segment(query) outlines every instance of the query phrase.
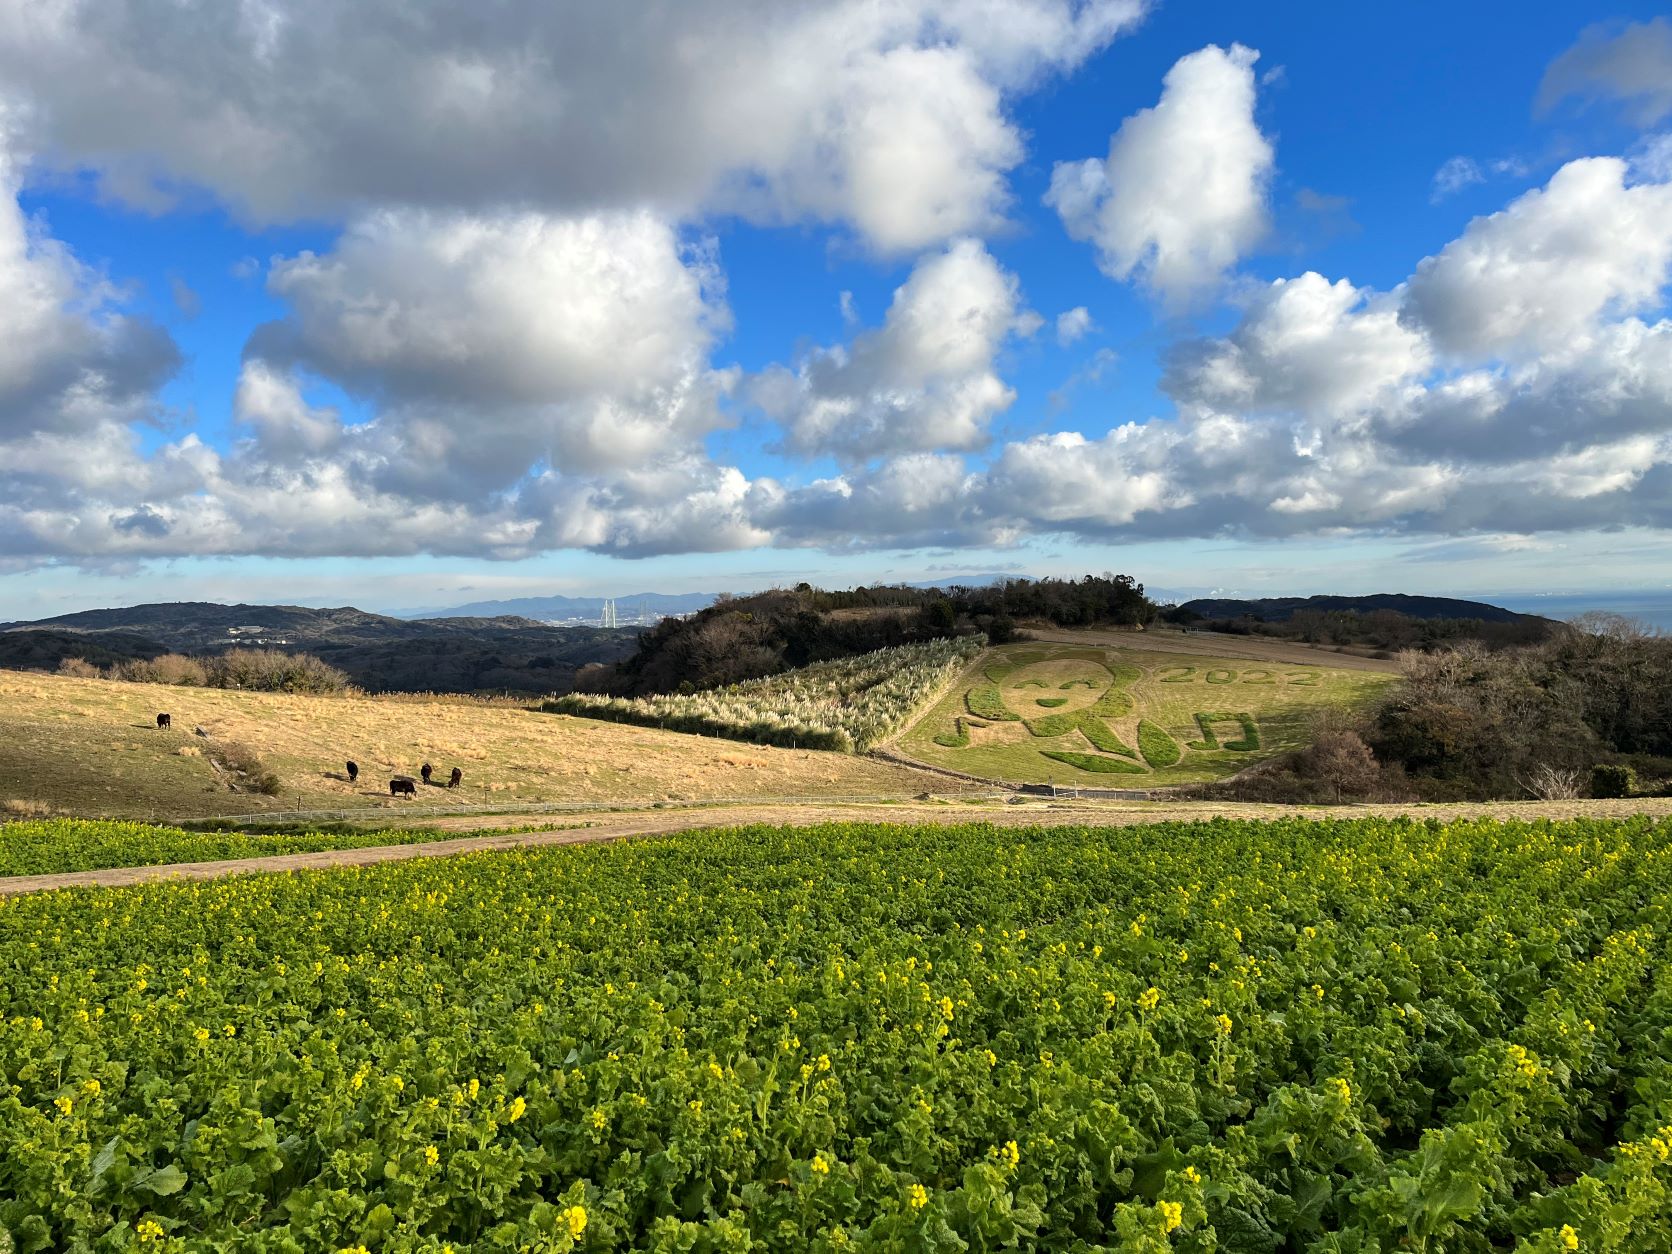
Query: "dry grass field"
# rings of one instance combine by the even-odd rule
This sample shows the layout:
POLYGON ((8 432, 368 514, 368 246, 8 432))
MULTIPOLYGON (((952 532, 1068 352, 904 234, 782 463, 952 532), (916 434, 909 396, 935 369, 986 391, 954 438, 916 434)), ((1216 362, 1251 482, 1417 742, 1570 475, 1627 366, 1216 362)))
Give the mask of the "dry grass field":
POLYGON ((420 807, 571 803, 633 804, 749 798, 908 797, 930 790, 945 791, 948 781, 877 761, 824 752, 776 749, 470 702, 303 696, 133 684, 0 670, 0 714, 9 742, 0 754, 0 817, 44 813, 99 817, 166 819, 296 810, 384 809, 392 822, 412 802, 390 800, 387 781, 394 774, 416 775, 427 760, 442 782, 455 765, 464 773, 460 790, 418 785, 420 807), (274 797, 237 789, 213 763, 229 743, 247 745, 281 781, 274 797), (349 784, 343 765, 351 758, 361 766, 358 784, 349 784), (158 712, 171 713, 172 730, 155 728, 158 712))

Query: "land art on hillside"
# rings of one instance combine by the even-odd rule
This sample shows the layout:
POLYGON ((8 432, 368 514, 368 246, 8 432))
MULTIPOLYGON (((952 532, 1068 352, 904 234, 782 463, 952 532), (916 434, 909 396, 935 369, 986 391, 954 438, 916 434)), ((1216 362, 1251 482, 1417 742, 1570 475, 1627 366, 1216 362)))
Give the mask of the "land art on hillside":
POLYGON ((902 751, 926 763, 996 780, 1113 787, 1162 786, 1222 779, 1261 759, 1304 744, 1310 722, 1322 711, 1359 708, 1373 701, 1392 679, 1381 674, 1291 663, 1269 663, 1091 645, 1026 643, 999 647, 985 653, 900 741, 902 751))

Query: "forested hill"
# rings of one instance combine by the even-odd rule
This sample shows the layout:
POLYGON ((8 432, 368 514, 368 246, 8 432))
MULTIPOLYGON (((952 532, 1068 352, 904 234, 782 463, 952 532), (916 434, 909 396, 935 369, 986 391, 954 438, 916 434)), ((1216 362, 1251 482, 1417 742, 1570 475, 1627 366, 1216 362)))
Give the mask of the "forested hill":
POLYGON ((726 599, 684 620, 668 620, 641 635, 638 651, 615 666, 587 668, 575 681, 580 690, 635 695, 711 688, 891 646, 971 632, 985 632, 995 639, 1007 639, 1019 622, 1042 622, 1065 626, 1145 625, 1155 619, 1159 608, 1145 595, 1143 586, 1127 576, 1104 575, 1078 579, 1013 579, 977 586, 930 587, 879 585, 834 592, 807 585, 726 599))
POLYGON ((1266 622, 1287 622, 1298 612, 1347 612, 1365 614, 1377 611, 1390 611, 1418 619, 1468 619, 1496 623, 1513 623, 1534 617, 1482 602, 1449 598, 1392 594, 1377 594, 1364 596, 1325 595, 1252 599, 1196 599, 1183 603, 1179 608, 1205 620, 1229 620, 1245 617, 1266 622))

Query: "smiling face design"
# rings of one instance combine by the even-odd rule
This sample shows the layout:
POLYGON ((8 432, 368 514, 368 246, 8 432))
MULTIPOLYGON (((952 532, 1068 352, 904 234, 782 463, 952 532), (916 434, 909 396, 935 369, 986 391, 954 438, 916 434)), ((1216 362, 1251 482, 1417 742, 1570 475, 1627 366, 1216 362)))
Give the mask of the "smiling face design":
POLYGON ((1007 707, 1024 718, 1036 718, 1048 713, 1074 712, 1091 706, 1113 685, 1113 675, 1102 666, 1089 660, 1073 659, 1033 663, 1020 668, 1006 676, 1001 686, 1001 694, 1007 707))

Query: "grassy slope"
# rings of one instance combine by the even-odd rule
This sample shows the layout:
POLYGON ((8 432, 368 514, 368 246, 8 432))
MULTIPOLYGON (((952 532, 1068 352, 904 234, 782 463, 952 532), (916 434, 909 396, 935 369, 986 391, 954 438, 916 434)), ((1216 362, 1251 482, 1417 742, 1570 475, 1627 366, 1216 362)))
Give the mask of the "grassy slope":
MULTIPOLYGON (((1393 679, 1368 671, 1335 669, 1324 665, 1258 661, 1099 645, 1032 642, 1005 646, 984 654, 937 704, 902 736, 895 747, 915 759, 992 779, 1118 788, 1139 788, 1200 782, 1227 777, 1258 760, 1303 745, 1310 717, 1321 708, 1356 709, 1374 700, 1393 679), (1094 754, 1097 749, 1078 731, 1052 738, 1035 737, 1019 722, 994 722, 984 728, 971 728, 968 747, 950 748, 936 744, 933 737, 952 731, 954 717, 968 715, 964 696, 973 685, 986 683, 982 670, 998 658, 1009 660, 1042 656, 1033 673, 1047 679, 1073 676, 1087 657, 1140 668, 1143 677, 1127 686, 1136 706, 1131 715, 1105 720, 1128 746, 1138 748, 1138 720, 1147 718, 1163 727, 1181 745, 1200 738, 1194 714, 1241 710, 1255 715, 1262 736, 1259 752, 1186 750, 1177 765, 1141 774, 1094 774, 1042 756, 1045 749, 1094 754), (1234 683, 1209 683, 1205 676, 1212 670, 1236 672, 1234 683), (1315 686, 1297 686, 1288 681, 1308 670, 1319 675, 1315 686), (1162 682, 1162 675, 1179 674, 1187 665, 1196 669, 1184 682, 1162 682), (1257 671, 1271 675, 1271 684, 1248 682, 1257 671)), ((1062 694, 1053 689, 1006 690, 1014 713, 1036 717, 1052 710, 1026 708, 1020 703, 1036 694, 1053 700, 1062 694)), ((1234 723, 1218 723, 1214 729, 1221 744, 1240 735, 1234 723)))
POLYGON ((420 805, 458 805, 576 802, 620 803, 787 796, 911 796, 935 782, 909 770, 837 754, 768 748, 514 709, 457 703, 301 696, 165 687, 0 671, 0 700, 8 742, 0 757, 0 805, 13 801, 46 803, 56 812, 92 817, 170 818, 296 809, 325 810, 387 806, 393 819, 402 805, 387 798, 387 777, 433 762, 441 779, 456 764, 465 774, 458 791, 420 787, 420 805), (230 791, 203 754, 206 747, 229 739, 253 747, 284 782, 277 798, 230 791), (359 783, 350 785, 342 773, 348 757, 361 766, 359 783), (153 724, 158 711, 172 713, 173 731, 158 731, 153 724), (192 734, 195 725, 212 733, 209 741, 192 734))

